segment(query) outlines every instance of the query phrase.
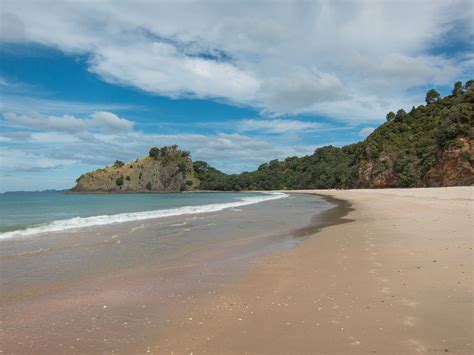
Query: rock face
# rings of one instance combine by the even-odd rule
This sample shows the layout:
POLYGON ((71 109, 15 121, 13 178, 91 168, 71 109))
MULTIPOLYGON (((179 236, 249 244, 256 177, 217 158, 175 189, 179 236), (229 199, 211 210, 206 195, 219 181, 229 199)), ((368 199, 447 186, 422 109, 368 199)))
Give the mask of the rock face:
POLYGON ((358 172, 359 180, 356 182, 358 187, 368 188, 380 188, 397 186, 398 182, 397 174, 394 170, 394 160, 389 156, 383 156, 376 160, 370 160, 362 161, 359 165, 358 172))
MULTIPOLYGON (((455 144, 444 149, 440 149, 437 153, 436 162, 424 175, 421 179, 415 182, 415 187, 435 187, 458 186, 467 186, 474 185, 474 140, 470 137, 458 137, 455 144)), ((382 156, 377 159, 370 159, 359 163, 357 188, 386 188, 403 186, 401 180, 402 174, 395 168, 398 154, 390 156, 382 156)))
POLYGON ((108 167, 84 174, 76 180, 77 184, 69 191, 79 193, 122 193, 145 192, 167 192, 188 191, 194 189, 200 184, 194 174, 193 165, 192 161, 189 157, 189 153, 178 150, 174 147, 165 147, 160 149, 166 148, 166 154, 161 155, 143 157, 128 163, 116 162, 115 166, 108 167))
POLYGON ((474 141, 468 137, 459 137, 457 140, 458 144, 443 151, 440 151, 438 155, 438 163, 426 174, 423 182, 425 186, 437 187, 446 186, 459 186, 474 185, 474 141))

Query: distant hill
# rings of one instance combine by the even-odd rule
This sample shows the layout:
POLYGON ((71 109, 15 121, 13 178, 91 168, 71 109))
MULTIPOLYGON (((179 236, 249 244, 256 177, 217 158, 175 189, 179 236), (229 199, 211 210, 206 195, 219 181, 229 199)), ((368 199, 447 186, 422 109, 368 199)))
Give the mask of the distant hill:
POLYGON ((452 95, 442 98, 434 89, 428 92, 426 98, 427 104, 414 107, 408 113, 401 109, 396 113, 390 112, 387 116, 387 121, 361 142, 340 148, 329 146, 316 149, 313 155, 302 157, 289 157, 282 161, 273 160, 260 166, 256 171, 233 175, 227 175, 211 167, 206 162, 194 162, 194 169, 200 181, 200 188, 209 190, 298 189, 416 187, 424 187, 470 185, 474 184, 474 171, 473 167, 474 151, 474 131, 473 127, 474 111, 474 81, 470 80, 464 86, 459 82, 455 84, 452 95))
POLYGON ((118 161, 112 166, 85 174, 79 178, 72 192, 143 192, 205 190, 237 191, 244 190, 353 188, 424 187, 474 185, 474 81, 470 80, 464 86, 459 82, 455 84, 452 95, 442 98, 434 89, 427 92, 426 105, 414 106, 408 113, 401 109, 387 114, 387 120, 363 141, 340 148, 332 146, 319 148, 311 155, 300 157, 289 157, 282 161, 273 160, 260 166, 256 171, 228 175, 212 167, 204 161, 191 162, 189 152, 179 150, 176 146, 150 149, 150 155, 125 164, 118 161))
POLYGON ((76 186, 70 190, 70 192, 83 193, 87 192, 102 193, 143 192, 171 192, 191 190, 197 187, 199 183, 194 174, 193 164, 189 156, 189 152, 180 150, 175 146, 167 146, 160 148, 151 148, 148 156, 139 158, 132 162, 124 163, 117 160, 113 166, 108 167, 84 174, 76 180, 76 186))

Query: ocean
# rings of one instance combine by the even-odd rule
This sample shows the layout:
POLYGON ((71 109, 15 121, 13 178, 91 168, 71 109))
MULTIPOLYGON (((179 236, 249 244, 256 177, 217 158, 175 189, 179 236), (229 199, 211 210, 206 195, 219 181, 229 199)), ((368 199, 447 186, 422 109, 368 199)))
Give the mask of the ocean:
POLYGON ((150 194, 68 194, 52 191, 43 192, 13 192, 0 194, 0 239, 29 236, 50 232, 54 232, 73 229, 157 218, 217 211, 287 197, 288 195, 281 193, 236 193, 214 192, 184 193, 150 194))
MULTIPOLYGON (((227 253, 226 264, 232 260, 248 260, 278 250, 290 248, 301 240, 301 233, 296 231, 309 225, 316 225, 323 220, 322 214, 334 205, 319 197, 299 194, 249 192, 237 193, 216 192, 153 194, 66 194, 59 192, 20 192, 0 194, 1 229, 0 238, 0 258, 3 290, 8 290, 15 294, 21 289, 30 288, 34 285, 44 287, 50 283, 67 282, 106 273, 132 269, 141 265, 178 263, 182 256, 188 253, 207 253, 212 249, 227 253)), ((205 256, 207 265, 214 262, 212 257, 205 256)), ((238 261, 234 266, 248 264, 238 261)))
POLYGON ((220 290, 242 277, 249 268, 269 254, 293 248, 331 218, 335 205, 315 195, 252 192, 236 193, 196 193, 89 195, 65 194, 58 192, 40 192, 36 193, 8 193, 0 195, 1 234, 0 239, 0 289, 0 305, 9 339, 18 339, 9 343, 21 353, 26 352, 29 342, 22 342, 28 337, 35 340, 35 345, 42 353, 63 352, 62 344, 76 347, 80 353, 117 352, 119 348, 125 353, 143 343, 144 338, 151 338, 157 330, 157 325, 166 325, 166 320, 177 316, 185 304, 220 290), (59 332, 63 334, 60 343, 55 335, 59 332))

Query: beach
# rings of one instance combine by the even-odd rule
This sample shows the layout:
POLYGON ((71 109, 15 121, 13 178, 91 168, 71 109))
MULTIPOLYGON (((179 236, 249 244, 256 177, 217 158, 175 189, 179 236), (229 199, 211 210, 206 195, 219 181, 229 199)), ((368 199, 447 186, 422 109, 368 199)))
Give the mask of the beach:
MULTIPOLYGON (((472 275, 474 189, 470 187, 450 188, 365 190, 328 190, 286 191, 291 197, 199 216, 177 216, 173 218, 133 222, 75 232, 67 237, 52 234, 47 240, 27 242, 34 254, 2 258, 2 349, 4 353, 141 353, 170 354, 308 354, 349 353, 407 354, 428 352, 467 354, 472 352, 473 322, 472 275), (150 235, 157 232, 168 245, 179 243, 181 236, 193 237, 195 241, 184 248, 166 249, 166 253, 156 254, 151 252, 162 247, 150 243, 150 235), (14 263, 8 270, 5 263, 27 260, 22 275, 14 263), (54 269, 42 271, 40 257, 55 265, 54 269), (328 199, 325 205, 321 201, 321 196, 328 199)), ((19 241, 15 248, 24 248, 19 241)))
POLYGON ((211 294, 219 292, 239 279, 264 257, 278 251, 289 250, 306 238, 316 229, 345 212, 334 202, 328 202, 320 197, 302 194, 256 193, 220 193, 132 195, 64 195, 55 193, 20 195, 3 196, 7 213, 16 214, 12 205, 31 205, 31 211, 23 210, 23 221, 41 211, 52 219, 62 215, 72 216, 77 213, 83 213, 83 217, 58 220, 0 234, 0 258, 1 286, 0 301, 2 326, 1 345, 2 353, 128 353, 145 352, 155 337, 173 321, 182 318, 194 304, 204 301, 211 294), (93 216, 88 215, 93 208, 103 215, 93 216), (145 206, 154 209, 136 212, 145 206))
POLYGON ((345 218, 349 222, 327 227, 292 250, 270 256, 239 282, 194 308, 184 317, 171 325, 155 339, 153 351, 180 354, 327 354, 332 353, 391 354, 440 353, 470 354, 473 350, 473 264, 473 187, 449 188, 331 191, 298 191, 343 199, 351 203, 353 210, 345 218))
POLYGON ((0 143, 0 355, 99 354, 215 355, 474 354, 474 58, 473 45, 474 0, 202 1, 0 0, 0 143))

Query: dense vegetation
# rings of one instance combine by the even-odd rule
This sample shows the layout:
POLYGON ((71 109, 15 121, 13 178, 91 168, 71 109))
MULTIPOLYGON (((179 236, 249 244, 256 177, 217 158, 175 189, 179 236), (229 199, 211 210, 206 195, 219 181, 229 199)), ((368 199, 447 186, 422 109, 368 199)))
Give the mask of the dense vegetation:
POLYGON ((174 163, 179 163, 187 160, 190 156, 190 152, 178 149, 178 145, 172 145, 170 146, 165 146, 160 148, 152 147, 149 152, 149 157, 150 157, 156 160, 160 160, 163 164, 174 163))
MULTIPOLYGON (((263 164, 254 172, 245 172, 241 174, 227 175, 201 161, 194 162, 194 171, 200 182, 200 190, 253 190, 333 188, 382 187, 400 187, 431 186, 426 175, 440 160, 443 152, 451 149, 462 148, 463 138, 470 143, 473 139, 474 95, 474 81, 470 80, 464 85, 458 81, 454 86, 452 95, 442 98, 434 89, 427 92, 425 105, 414 107, 408 113, 401 109, 395 113, 391 112, 387 114, 387 122, 378 127, 365 141, 339 148, 331 146, 319 148, 312 155, 301 157, 289 157, 282 161, 276 160, 263 164)), ((462 152, 461 157, 472 168, 472 155, 468 150, 462 152)))
MULTIPOLYGON (((164 165, 175 164, 178 168, 178 172, 185 174, 193 169, 188 163, 190 159, 190 152, 178 149, 178 145, 173 145, 169 146, 165 146, 160 148, 155 147, 151 148, 149 152, 149 156, 155 160, 160 161, 164 165)), ((185 181, 188 186, 192 185, 192 182, 185 181)))

